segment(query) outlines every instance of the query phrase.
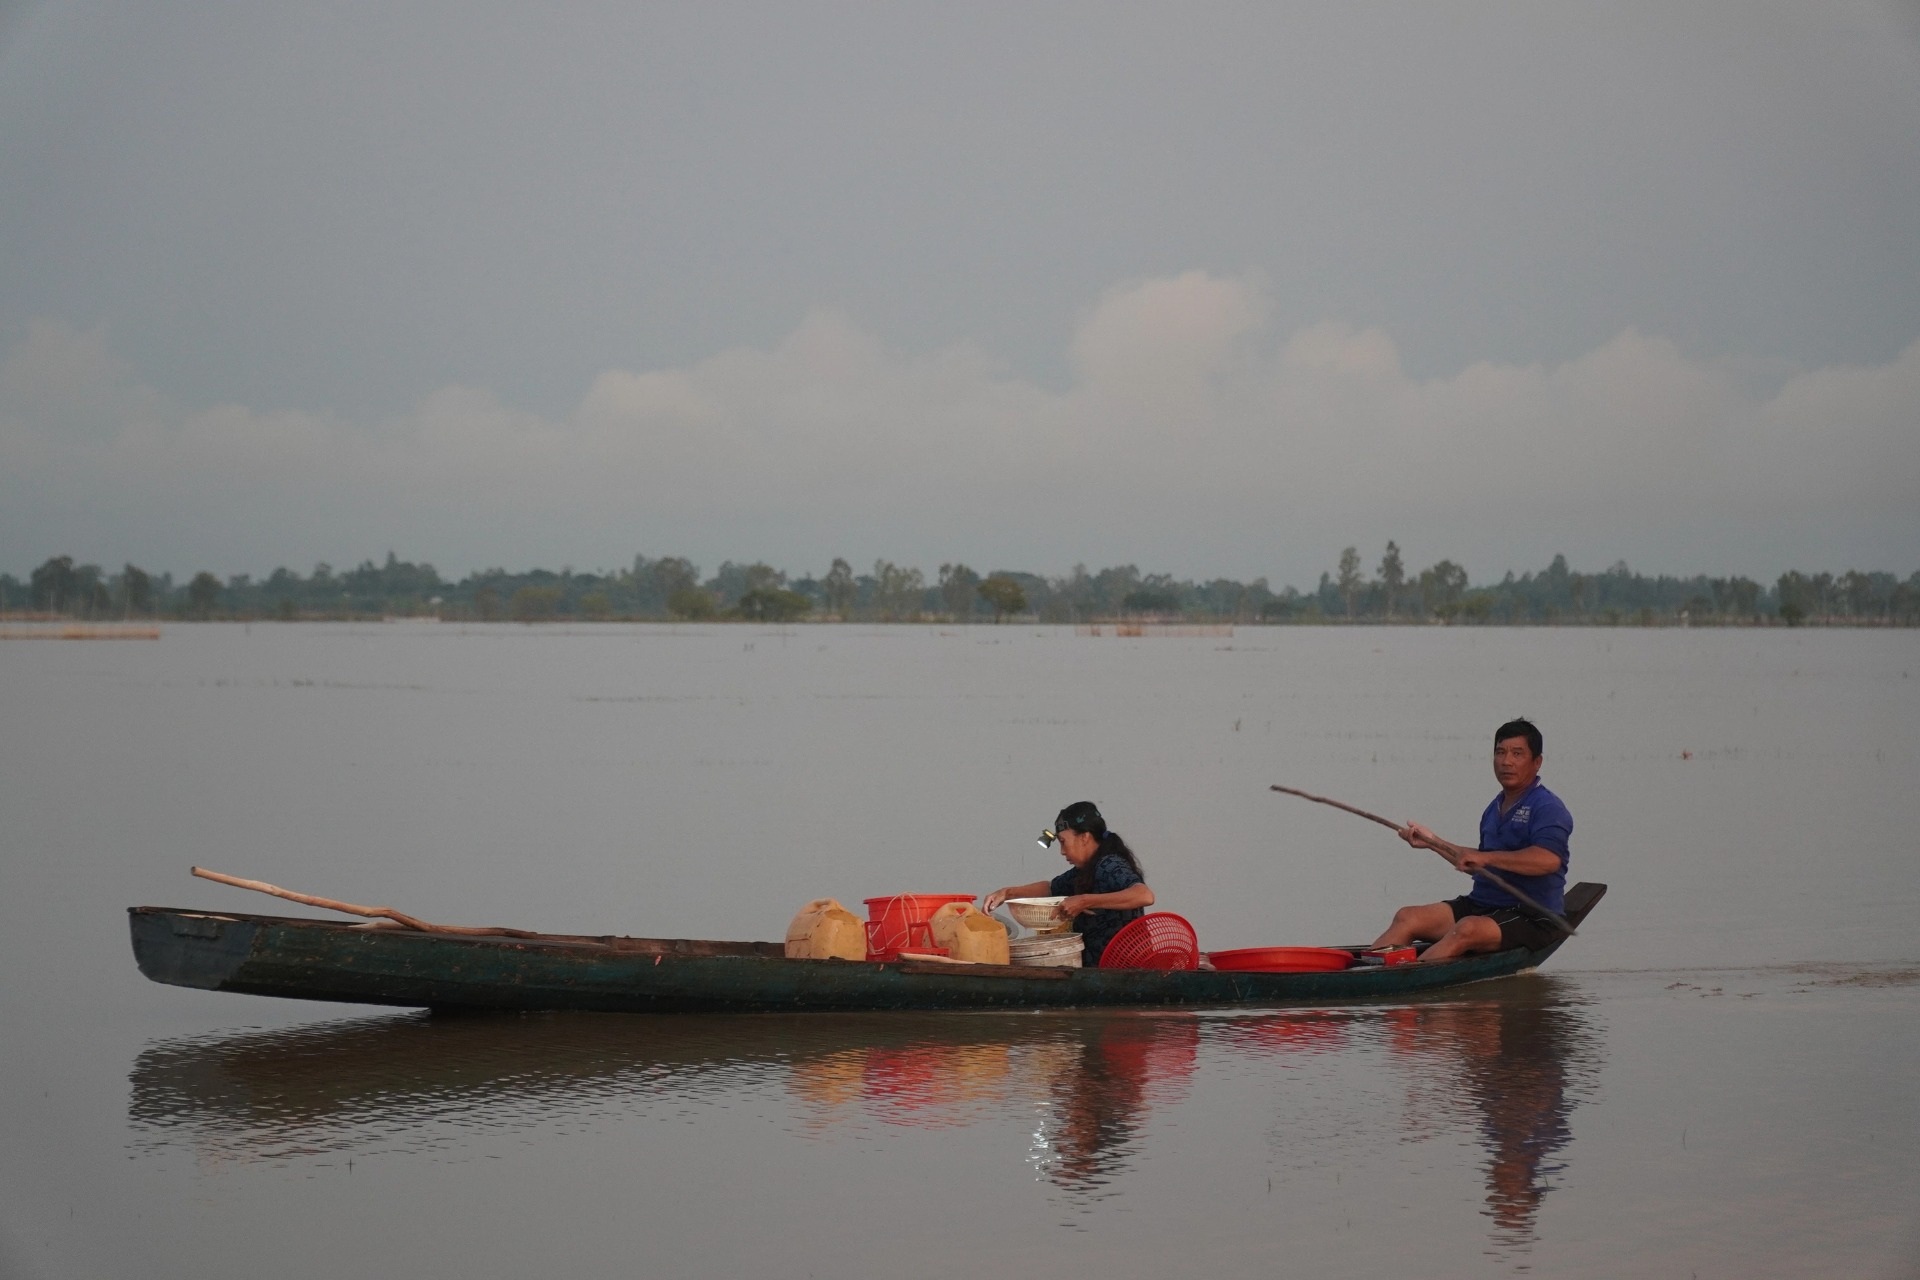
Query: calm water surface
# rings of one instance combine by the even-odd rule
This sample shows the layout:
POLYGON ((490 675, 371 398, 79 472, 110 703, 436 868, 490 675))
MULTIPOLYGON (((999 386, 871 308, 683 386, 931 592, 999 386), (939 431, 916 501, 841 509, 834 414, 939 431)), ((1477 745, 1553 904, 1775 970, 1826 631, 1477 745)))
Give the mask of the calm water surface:
POLYGON ((1232 637, 1127 640, 1034 629, 474 628, 399 626, 170 627, 159 642, 0 645, 0 1011, 0 1275, 337 1276, 343 1266, 433 1275, 1046 1274, 1920 1276, 1920 943, 1920 842, 1901 802, 1920 777, 1920 638, 1913 633, 1244 629, 1232 637), (1547 730, 1547 778, 1575 813, 1574 875, 1613 886, 1587 927, 1542 972, 1411 1002, 1317 1010, 845 1016, 451 1018, 193 992, 146 983, 133 967, 122 912, 133 903, 275 910, 265 899, 188 878, 191 863, 442 920, 588 932, 779 938, 794 907, 815 896, 988 890, 1059 866, 1031 837, 1068 799, 1094 798, 1142 854, 1163 906, 1189 916, 1210 948, 1368 938, 1395 905, 1456 892, 1455 873, 1365 822, 1266 792, 1268 782, 1296 784, 1468 838, 1491 791, 1490 728, 1524 712, 1547 730))

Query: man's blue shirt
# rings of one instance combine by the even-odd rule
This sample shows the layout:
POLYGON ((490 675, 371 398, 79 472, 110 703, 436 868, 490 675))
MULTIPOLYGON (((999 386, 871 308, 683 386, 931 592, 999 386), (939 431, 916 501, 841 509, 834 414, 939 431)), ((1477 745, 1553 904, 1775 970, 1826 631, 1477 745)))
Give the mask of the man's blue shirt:
MULTIPOLYGON (((1501 807, 1504 794, 1498 794, 1482 815, 1478 850, 1485 852, 1516 852, 1536 846, 1559 855, 1559 870, 1544 875, 1524 876, 1502 871, 1501 877, 1551 911, 1564 911, 1564 887, 1570 854, 1568 843, 1574 823, 1563 802, 1538 779, 1503 815, 1501 807)), ((1477 902, 1495 906, 1519 905, 1513 896, 1481 876, 1475 875, 1469 897, 1477 902)))

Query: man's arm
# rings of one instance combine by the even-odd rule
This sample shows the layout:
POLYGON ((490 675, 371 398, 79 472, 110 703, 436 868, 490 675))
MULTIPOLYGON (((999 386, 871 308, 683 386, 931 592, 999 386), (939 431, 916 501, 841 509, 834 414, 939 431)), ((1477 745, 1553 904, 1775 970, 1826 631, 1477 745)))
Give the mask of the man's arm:
POLYGON ((1537 845, 1520 851, 1493 853, 1478 851, 1467 851, 1454 863, 1461 871, 1471 874, 1485 868, 1526 876, 1534 876, 1550 874, 1561 869, 1561 858, 1557 853, 1537 845))
POLYGON ((1464 873, 1472 874, 1486 868, 1526 876, 1550 874, 1561 869, 1562 863, 1559 853, 1536 845, 1514 852, 1485 852, 1468 848, 1443 839, 1429 829, 1417 823, 1410 823, 1399 831, 1401 838, 1413 847, 1432 849, 1464 873))
POLYGON ((1414 847, 1433 849, 1458 869, 1469 874, 1484 872, 1493 883, 1513 896, 1522 904, 1551 919, 1570 937, 1576 930, 1562 915, 1534 901, 1516 886, 1504 880, 1501 873, 1509 871, 1516 875, 1545 875, 1563 867, 1562 856, 1554 851, 1537 845, 1519 851, 1494 853, 1471 850, 1438 837, 1431 830, 1414 823, 1398 830, 1401 838, 1414 847))

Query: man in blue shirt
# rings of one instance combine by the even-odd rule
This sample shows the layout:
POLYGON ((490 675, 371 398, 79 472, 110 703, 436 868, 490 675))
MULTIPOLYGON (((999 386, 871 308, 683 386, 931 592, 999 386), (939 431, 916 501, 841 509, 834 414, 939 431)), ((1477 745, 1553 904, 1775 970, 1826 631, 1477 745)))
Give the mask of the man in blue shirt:
POLYGON ((1496 730, 1493 764, 1501 792, 1482 814, 1479 847, 1470 850, 1445 840, 1420 824, 1410 823, 1398 833, 1412 847, 1431 849, 1474 878, 1470 893, 1444 902, 1401 908, 1375 947, 1403 946, 1418 939, 1431 942, 1421 960, 1440 961, 1461 955, 1520 947, 1540 949, 1562 936, 1558 927, 1481 873, 1489 869, 1547 911, 1562 913, 1572 820, 1566 806, 1538 779, 1543 760, 1543 736, 1531 722, 1518 718, 1496 730))

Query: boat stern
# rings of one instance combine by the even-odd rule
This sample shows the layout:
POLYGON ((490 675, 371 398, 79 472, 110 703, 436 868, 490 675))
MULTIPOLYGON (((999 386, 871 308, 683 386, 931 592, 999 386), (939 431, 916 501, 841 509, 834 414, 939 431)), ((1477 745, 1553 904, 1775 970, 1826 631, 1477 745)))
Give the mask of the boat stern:
POLYGON ((150 907, 129 908, 129 921, 133 951, 140 971, 151 980, 164 984, 209 990, 221 990, 248 959, 260 926, 255 922, 209 913, 181 911, 150 907))

